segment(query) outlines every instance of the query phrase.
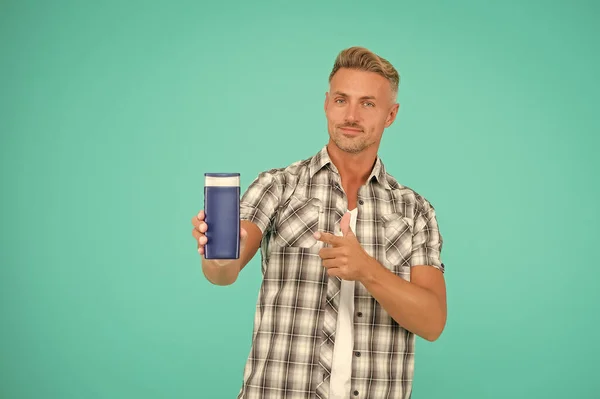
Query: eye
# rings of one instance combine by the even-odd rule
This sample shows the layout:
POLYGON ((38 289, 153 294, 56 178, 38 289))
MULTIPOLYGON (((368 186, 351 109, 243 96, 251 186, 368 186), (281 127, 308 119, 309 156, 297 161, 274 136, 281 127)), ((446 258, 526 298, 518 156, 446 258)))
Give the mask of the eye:
POLYGON ((365 102, 365 104, 364 102, 365 106, 370 107, 374 107, 375 105, 374 103, 370 102, 365 102))
POLYGON ((336 99, 335 102, 339 104, 343 103, 344 101, 343 99, 339 98, 340 99, 336 99))

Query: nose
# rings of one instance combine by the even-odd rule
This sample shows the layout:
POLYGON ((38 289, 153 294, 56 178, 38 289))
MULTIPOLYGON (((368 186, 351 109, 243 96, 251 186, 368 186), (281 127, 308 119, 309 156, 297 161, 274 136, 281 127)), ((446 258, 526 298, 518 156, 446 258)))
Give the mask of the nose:
POLYGON ((346 108, 346 113, 345 118, 347 122, 355 122, 359 119, 359 115, 358 106, 355 104, 349 104, 346 108))

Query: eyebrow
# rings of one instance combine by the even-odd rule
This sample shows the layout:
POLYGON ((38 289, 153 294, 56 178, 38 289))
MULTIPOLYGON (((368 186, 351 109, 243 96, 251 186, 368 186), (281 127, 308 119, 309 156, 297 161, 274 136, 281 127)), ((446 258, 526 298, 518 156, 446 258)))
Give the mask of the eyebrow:
MULTIPOLYGON (((362 100, 368 100, 372 99, 373 100, 377 98, 374 96, 363 96, 359 98, 362 100)), ((336 91, 332 94, 337 95, 339 95, 345 97, 349 97, 347 94, 339 91, 336 91)))

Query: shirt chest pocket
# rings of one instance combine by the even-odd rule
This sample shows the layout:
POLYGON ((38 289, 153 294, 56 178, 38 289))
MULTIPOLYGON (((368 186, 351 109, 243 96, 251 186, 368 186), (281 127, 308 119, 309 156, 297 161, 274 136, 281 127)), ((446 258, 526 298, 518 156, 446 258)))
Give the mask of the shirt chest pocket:
POLYGON ((410 261, 412 250, 412 242, 413 220, 402 216, 402 214, 395 213, 393 214, 383 215, 381 219, 384 231, 384 246, 385 256, 392 270, 397 267, 410 266, 410 261))
POLYGON ((304 198, 297 196, 292 196, 287 205, 283 207, 277 219, 276 230, 274 237, 277 244, 282 247, 303 248, 312 248, 318 241, 314 238, 313 234, 318 231, 319 225, 319 217, 321 209, 321 205, 320 200, 313 198, 304 198))

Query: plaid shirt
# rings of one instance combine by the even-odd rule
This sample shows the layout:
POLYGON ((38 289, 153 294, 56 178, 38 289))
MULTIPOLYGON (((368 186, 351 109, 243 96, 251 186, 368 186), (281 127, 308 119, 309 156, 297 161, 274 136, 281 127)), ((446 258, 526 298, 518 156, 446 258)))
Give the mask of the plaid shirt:
MULTIPOLYGON (((322 231, 340 235, 339 221, 347 209, 347 199, 342 189, 338 171, 324 148, 312 158, 297 162, 285 168, 274 169, 261 173, 244 194, 241 201, 241 218, 255 223, 263 233, 261 251, 263 279, 256 308, 251 350, 244 370, 243 383, 238 398, 252 399, 281 398, 328 398, 340 282, 339 277, 329 278, 318 254, 324 244, 313 237, 313 232, 322 231)), ((444 271, 440 256, 442 238, 439 232, 434 209, 429 202, 411 189, 401 185, 385 171, 379 156, 367 182, 359 189, 357 201, 358 212, 355 235, 367 253, 402 278, 410 280, 410 267, 416 265, 431 265, 444 271)), ((414 368, 414 350, 415 336, 392 319, 360 282, 355 282, 354 347, 351 391, 354 398, 410 398, 414 368)))

